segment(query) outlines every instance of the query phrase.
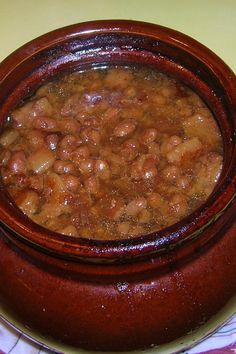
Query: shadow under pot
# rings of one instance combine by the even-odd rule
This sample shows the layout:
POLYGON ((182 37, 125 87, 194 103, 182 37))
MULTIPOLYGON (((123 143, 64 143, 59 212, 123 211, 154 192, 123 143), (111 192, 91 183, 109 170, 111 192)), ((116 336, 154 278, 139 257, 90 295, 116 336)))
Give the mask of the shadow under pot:
POLYGON ((0 206, 1 220, 0 251, 0 301, 5 313, 46 338, 51 338, 77 347, 91 350, 120 351, 138 349, 169 342, 200 326, 214 315, 236 294, 236 282, 235 165, 235 136, 236 82, 235 75, 216 55, 193 39, 171 29, 146 23, 121 21, 98 21, 78 24, 56 30, 38 38, 20 48, 3 61, 0 66, 0 114, 2 129, 9 123, 9 116, 16 107, 44 83, 67 72, 81 71, 112 66, 123 67, 147 66, 180 81, 198 94, 210 109, 217 121, 223 140, 223 164, 221 174, 213 191, 206 201, 189 215, 174 224, 156 231, 142 233, 135 237, 124 237, 120 239, 95 239, 61 234, 38 225, 20 210, 10 196, 2 177, 0 206))

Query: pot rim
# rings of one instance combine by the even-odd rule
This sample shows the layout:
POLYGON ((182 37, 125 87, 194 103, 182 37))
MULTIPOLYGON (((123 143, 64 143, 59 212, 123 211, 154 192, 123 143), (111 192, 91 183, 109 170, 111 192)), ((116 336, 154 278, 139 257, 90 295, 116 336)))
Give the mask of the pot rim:
MULTIPOLYGON (((20 211, 15 209, 14 204, 8 201, 6 196, 0 200, 0 213, 3 224, 19 238, 35 247, 59 256, 64 256, 86 261, 97 262, 102 262, 106 261, 113 262, 118 260, 125 261, 159 253, 166 252, 188 241, 198 238, 202 231, 209 226, 222 215, 222 213, 234 203, 236 190, 236 174, 235 151, 234 151, 231 164, 228 169, 228 175, 219 181, 213 193, 204 204, 190 215, 172 226, 150 234, 129 239, 121 240, 94 240, 62 235, 46 229, 34 223, 20 211)), ((230 68, 217 56, 211 50, 185 34, 163 26, 138 21, 122 20, 100 20, 80 23, 60 28, 43 35, 27 43, 8 56, 0 65, 0 86, 8 76, 18 65, 44 50, 66 42, 70 40, 102 34, 125 34, 142 36, 164 42, 183 50, 188 54, 195 56, 220 80, 222 86, 227 87, 227 93, 231 107, 231 111, 235 122, 236 108, 236 77, 230 68)), ((1 190, 4 193, 4 187, 0 186, 1 190)))

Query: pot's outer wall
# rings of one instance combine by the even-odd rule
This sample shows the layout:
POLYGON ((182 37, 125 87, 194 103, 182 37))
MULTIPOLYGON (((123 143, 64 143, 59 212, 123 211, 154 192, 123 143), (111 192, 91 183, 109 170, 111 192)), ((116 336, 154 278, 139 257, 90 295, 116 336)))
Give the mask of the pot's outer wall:
POLYGON ((222 231, 214 243, 206 248, 196 250, 195 255, 191 260, 183 264, 170 264, 167 272, 155 271, 155 259, 149 260, 153 265, 153 273, 134 274, 132 277, 113 274, 108 277, 103 277, 102 270, 98 272, 97 277, 87 278, 80 271, 80 263, 68 262, 60 260, 53 260, 53 266, 50 271, 44 262, 51 262, 50 256, 41 257, 37 251, 33 251, 26 246, 20 250, 14 245, 2 234, 0 238, 0 300, 9 313, 34 330, 40 331, 44 335, 84 348, 110 351, 115 350, 127 350, 145 347, 151 344, 161 344, 174 339, 197 327, 208 319, 220 309, 236 293, 236 259, 235 255, 236 243, 236 222, 230 229, 222 231), (59 267, 55 266, 60 263, 59 267))

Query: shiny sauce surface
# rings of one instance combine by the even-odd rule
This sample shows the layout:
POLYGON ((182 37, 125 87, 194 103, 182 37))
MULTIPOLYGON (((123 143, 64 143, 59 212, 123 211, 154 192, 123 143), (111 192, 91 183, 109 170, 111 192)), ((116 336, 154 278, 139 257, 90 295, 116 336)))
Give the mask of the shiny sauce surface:
POLYGON ((222 137, 213 115, 198 95, 178 81, 150 68, 112 67, 109 68, 70 73, 42 85, 34 95, 11 113, 9 122, 0 135, 0 163, 2 179, 9 193, 20 209, 34 221, 44 227, 66 235, 97 239, 121 239, 134 237, 162 229, 179 221, 199 207, 210 195, 221 173, 223 156, 222 137))

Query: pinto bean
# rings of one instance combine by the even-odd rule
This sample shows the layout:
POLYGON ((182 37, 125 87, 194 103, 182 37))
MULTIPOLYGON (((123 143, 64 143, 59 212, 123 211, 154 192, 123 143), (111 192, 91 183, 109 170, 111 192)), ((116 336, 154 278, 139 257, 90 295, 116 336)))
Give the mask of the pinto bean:
POLYGON ((138 140, 134 139, 128 139, 123 143, 121 148, 120 153, 127 161, 130 161, 134 160, 137 156, 139 151, 139 144, 138 140))
POLYGON ((143 173, 142 171, 142 175, 144 179, 148 179, 153 178, 158 175, 158 172, 156 166, 156 161, 152 158, 147 158, 144 162, 142 167, 143 173))
POLYGON ((120 223, 117 225, 117 229, 118 233, 125 235, 128 234, 129 231, 131 226, 130 222, 123 222, 121 223, 120 223))
POLYGON ((45 116, 39 116, 34 119, 32 124, 33 128, 41 130, 50 132, 54 132, 58 131, 58 127, 57 122, 55 119, 45 116))
POLYGON ((64 160, 68 160, 72 159, 73 155, 73 152, 80 143, 76 137, 72 135, 65 135, 59 143, 59 147, 57 150, 57 155, 59 159, 64 160))
POLYGON ((83 145, 77 148, 77 149, 73 151, 73 156, 79 159, 84 158, 88 158, 90 156, 90 152, 89 148, 85 145, 83 145))
POLYGON ((150 211, 146 210, 148 209, 145 209, 141 210, 138 216, 139 223, 149 223, 151 219, 151 215, 150 211))
POLYGON ((174 194, 171 198, 169 203, 171 210, 172 211, 176 214, 178 214, 182 216, 186 215, 188 209, 188 205, 187 200, 185 196, 181 194, 174 194))
POLYGON ((120 122, 114 129, 114 135, 117 137, 124 137, 132 133, 133 133, 136 128, 137 124, 135 120, 133 119, 128 119, 120 122))
POLYGON ((69 225, 63 228, 64 229, 59 229, 58 232, 64 235, 73 236, 78 236, 78 232, 75 226, 71 225, 69 225))
POLYGON ((156 142, 152 142, 148 144, 148 150, 149 154, 154 155, 152 156, 156 155, 154 156, 159 157, 160 153, 160 147, 156 142))
POLYGON ((100 135, 99 131, 93 128, 85 128, 81 131, 80 136, 82 138, 83 142, 92 144, 93 145, 97 145, 99 144, 101 139, 101 135, 100 135))
POLYGON ((52 114, 53 110, 53 108, 49 101, 47 97, 43 97, 33 102, 32 109, 33 115, 36 116, 40 115, 41 116, 49 116, 52 114))
POLYGON ((163 199, 159 193, 154 192, 150 194, 147 199, 147 202, 150 207, 155 209, 160 207, 163 202, 163 199))
POLYGON ((98 178, 95 176, 93 175, 89 177, 89 178, 85 180, 84 185, 86 190, 91 194, 96 196, 99 195, 100 190, 100 186, 98 178))
POLYGON ((162 175, 166 180, 171 182, 172 181, 176 180, 180 175, 180 168, 174 165, 170 165, 170 164, 166 166, 162 171, 162 175))
POLYGON ((157 133, 157 129, 153 128, 147 128, 147 130, 146 128, 142 134, 141 133, 140 140, 142 144, 145 144, 147 145, 155 141, 157 137, 158 131, 157 133))
POLYGON ((191 185, 191 178, 188 176, 179 176, 176 180, 176 184, 179 188, 186 189, 191 185))
POLYGON ((145 231, 144 227, 143 227, 140 225, 135 225, 137 226, 132 226, 129 230, 129 235, 134 236, 136 236, 141 235, 145 233, 145 231))
POLYGON ((48 148, 53 151, 56 150, 59 140, 59 138, 57 134, 50 134, 46 136, 46 143, 48 148))
POLYGON ((53 165, 53 169, 55 173, 62 174, 70 174, 75 172, 75 168, 74 164, 68 161, 58 160, 56 160, 53 165))
POLYGON ((135 216, 142 210, 146 208, 147 204, 146 198, 140 197, 136 199, 135 199, 128 203, 128 205, 126 207, 125 213, 129 216, 135 216))
POLYGON ((79 162, 78 167, 79 167, 79 171, 83 174, 89 174, 93 172, 94 164, 94 160, 87 158, 89 159, 84 159, 79 162))
POLYGON ((77 115, 75 114, 79 111, 80 105, 80 96, 79 94, 75 94, 73 95, 67 99, 61 109, 60 114, 63 116, 72 116, 77 115))
POLYGON ((176 136, 172 136, 164 140, 162 144, 161 145, 161 151, 163 155, 165 155, 169 152, 173 150, 177 145, 181 144, 182 140, 181 137, 174 135, 176 136))
POLYGON ((44 185, 44 179, 42 175, 36 175, 34 176, 30 176, 28 179, 28 187, 33 190, 39 193, 41 193, 43 191, 44 185))
POLYGON ((62 148, 66 148, 70 147, 71 149, 75 149, 79 144, 80 146, 80 140, 79 142, 78 138, 71 134, 68 134, 64 136, 59 143, 59 146, 62 148))
POLYGON ((97 161, 96 159, 94 166, 94 170, 95 174, 101 178, 102 179, 106 180, 110 178, 111 172, 108 163, 106 161, 99 159, 97 161))
POLYGON ((14 142, 16 141, 16 140, 19 136, 19 132, 15 129, 7 129, 1 134, 0 139, 0 144, 4 147, 6 147, 10 145, 14 142))
POLYGON ((63 174, 65 175, 61 175, 61 177, 65 185, 68 190, 74 193, 76 193, 80 190, 82 186, 81 187, 80 179, 77 177, 73 175, 67 174, 63 174))
POLYGON ((72 149, 71 147, 65 148, 63 148, 59 147, 56 152, 57 154, 57 158, 61 160, 70 160, 72 157, 72 149))
POLYGON ((28 143, 31 148, 31 149, 36 150, 44 146, 45 146, 45 133, 41 131, 35 129, 28 131, 27 137, 28 143))
POLYGON ((13 174, 25 174, 26 172, 27 167, 26 164, 26 159, 25 155, 23 151, 17 151, 13 153, 11 157, 8 161, 8 166, 10 170, 13 174))
POLYGON ((0 152, 0 166, 6 166, 11 156, 11 152, 9 150, 5 149, 1 151, 0 152))
POLYGON ((68 119, 62 119, 57 121, 58 128, 60 132, 62 132, 66 134, 72 134, 77 135, 79 133, 80 129, 80 125, 75 119, 71 119, 67 118, 68 119))

